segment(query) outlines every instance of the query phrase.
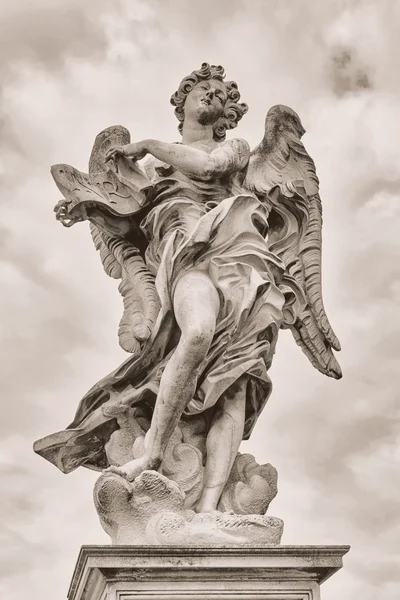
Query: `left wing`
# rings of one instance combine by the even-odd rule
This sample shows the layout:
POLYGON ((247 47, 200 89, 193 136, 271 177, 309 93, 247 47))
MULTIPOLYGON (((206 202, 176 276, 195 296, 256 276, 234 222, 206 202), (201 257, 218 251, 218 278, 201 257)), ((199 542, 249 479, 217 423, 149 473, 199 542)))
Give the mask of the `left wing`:
POLYGON ((110 277, 121 280, 118 288, 122 296, 124 309, 118 332, 119 342, 122 348, 135 356, 139 356, 150 337, 160 308, 160 304, 155 285, 155 277, 148 269, 143 257, 146 246, 146 240, 138 225, 143 215, 143 211, 151 205, 153 185, 147 176, 134 162, 122 157, 118 160, 116 168, 112 169, 105 161, 105 154, 109 147, 128 144, 130 140, 130 133, 122 126, 114 126, 103 131, 96 137, 89 163, 89 174, 83 173, 71 166, 62 164, 53 166, 51 171, 57 185, 65 199, 56 205, 55 209, 57 218, 68 227, 79 221, 89 220, 91 233, 95 247, 98 251, 105 271, 110 277))
POLYGON ((285 264, 288 273, 293 276, 304 292, 306 303, 304 310, 290 328, 296 341, 314 366, 324 374, 338 379, 342 376, 340 367, 332 351, 340 349, 340 344, 328 320, 323 303, 321 279, 322 221, 322 207, 319 192, 319 182, 313 161, 300 140, 305 131, 297 114, 291 108, 278 104, 270 109, 266 118, 264 139, 252 152, 244 185, 266 203, 269 210, 269 225, 268 242, 270 250, 280 257, 285 264))

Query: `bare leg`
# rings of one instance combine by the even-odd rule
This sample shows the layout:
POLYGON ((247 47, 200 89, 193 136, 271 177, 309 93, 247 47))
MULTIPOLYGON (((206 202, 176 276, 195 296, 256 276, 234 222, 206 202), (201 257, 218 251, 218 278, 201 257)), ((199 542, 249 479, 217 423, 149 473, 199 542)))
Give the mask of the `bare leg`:
POLYGON ((145 470, 159 468, 168 442, 180 419, 182 413, 194 396, 197 383, 199 367, 206 356, 214 335, 219 306, 219 296, 207 274, 200 272, 189 272, 178 282, 174 297, 174 309, 177 322, 181 330, 181 338, 163 373, 153 416, 149 432, 144 456, 129 462, 121 467, 109 467, 111 471, 116 472, 132 480, 145 470))
POLYGON ((246 391, 247 378, 243 375, 221 398, 207 438, 207 455, 203 491, 200 499, 196 507, 196 512, 210 512, 217 509, 218 503, 229 476, 241 442, 243 437, 245 419, 246 391))

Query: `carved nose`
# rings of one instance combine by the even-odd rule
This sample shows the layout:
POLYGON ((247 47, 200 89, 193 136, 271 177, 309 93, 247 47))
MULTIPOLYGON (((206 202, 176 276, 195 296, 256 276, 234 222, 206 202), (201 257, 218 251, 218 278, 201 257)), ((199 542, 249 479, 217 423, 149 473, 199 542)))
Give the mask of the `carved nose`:
POLYGON ((208 90, 206 94, 206 97, 211 100, 213 99, 214 95, 214 91, 212 90, 208 90))

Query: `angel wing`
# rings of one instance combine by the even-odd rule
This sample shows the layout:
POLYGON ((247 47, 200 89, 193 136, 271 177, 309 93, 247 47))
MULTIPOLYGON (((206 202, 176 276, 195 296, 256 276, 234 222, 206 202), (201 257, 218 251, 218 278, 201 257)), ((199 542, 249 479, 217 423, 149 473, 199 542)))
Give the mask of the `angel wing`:
MULTIPOLYGON (((123 349, 135 355, 139 355, 145 341, 150 338, 159 311, 160 305, 153 274, 149 271, 139 249, 130 241, 101 230, 92 219, 90 226, 93 240, 96 248, 99 252, 106 273, 111 277, 121 279, 119 290, 123 298, 124 311, 119 326, 118 335, 120 344, 123 349)), ((89 162, 89 175, 108 170, 104 159, 107 149, 114 145, 123 145, 130 142, 130 134, 124 127, 116 126, 103 131, 96 138, 89 162)))
POLYGON ((110 277, 121 280, 119 287, 123 300, 124 309, 118 332, 119 342, 122 348, 135 356, 139 356, 146 341, 150 338, 159 310, 160 305, 153 274, 149 271, 143 258, 146 242, 137 222, 141 218, 134 215, 142 215, 143 201, 151 188, 150 181, 134 164, 123 164, 119 174, 112 171, 105 161, 105 154, 109 147, 130 143, 129 131, 119 125, 104 130, 96 137, 89 163, 89 175, 81 173, 68 165, 55 165, 51 170, 57 185, 65 197, 63 218, 67 221, 67 226, 81 220, 89 220, 91 233, 95 247, 98 251, 105 271, 110 277))
POLYGON ((91 234, 96 248, 99 252, 105 272, 111 277, 122 280, 118 288, 123 298, 124 311, 119 326, 118 335, 120 345, 124 350, 137 356, 140 354, 144 342, 150 338, 159 309, 159 299, 155 288, 154 277, 148 269, 138 249, 129 242, 101 231, 95 224, 90 223, 91 234))
POLYGON ((305 309, 290 328, 296 341, 314 366, 324 374, 338 379, 342 376, 340 367, 332 351, 340 349, 340 344, 328 320, 323 303, 321 279, 322 219, 322 207, 319 192, 319 182, 313 161, 300 140, 305 131, 297 114, 290 108, 279 104, 269 110, 266 118, 264 139, 252 152, 244 185, 264 202, 269 210, 269 227, 268 242, 270 250, 280 257, 285 264, 288 273, 293 276, 303 291, 306 299, 305 309))

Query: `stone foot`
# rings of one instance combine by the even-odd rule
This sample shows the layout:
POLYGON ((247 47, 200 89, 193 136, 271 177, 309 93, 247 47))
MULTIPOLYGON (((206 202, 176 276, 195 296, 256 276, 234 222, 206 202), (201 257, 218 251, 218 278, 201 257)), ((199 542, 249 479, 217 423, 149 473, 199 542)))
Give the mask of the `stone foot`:
POLYGON ((161 461, 152 460, 152 459, 146 456, 144 456, 133 460, 121 466, 112 465, 103 472, 108 473, 113 473, 124 477, 127 481, 132 482, 143 472, 149 470, 157 469, 161 461))

